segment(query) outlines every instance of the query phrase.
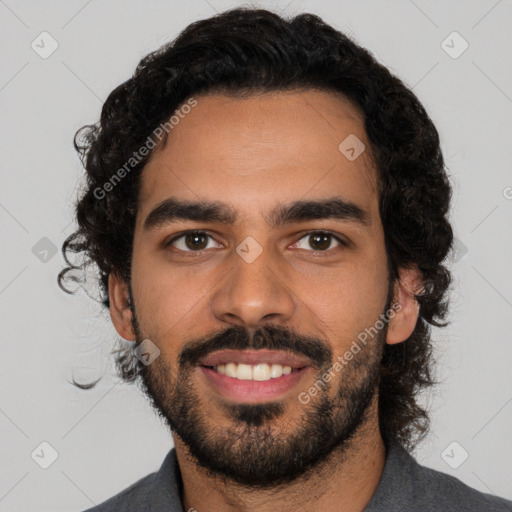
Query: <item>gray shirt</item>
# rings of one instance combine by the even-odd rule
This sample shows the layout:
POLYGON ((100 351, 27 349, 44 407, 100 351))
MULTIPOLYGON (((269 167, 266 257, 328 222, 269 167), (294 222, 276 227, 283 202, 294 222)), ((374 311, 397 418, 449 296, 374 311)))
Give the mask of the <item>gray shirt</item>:
MULTIPOLYGON (((512 502, 489 494, 483 493, 469 487, 455 477, 421 466, 399 443, 393 442, 387 446, 386 461, 379 485, 364 512, 512 512, 512 502)), ((141 479, 105 502, 85 512, 185 512, 181 500, 182 481, 174 447, 167 455, 159 470, 141 479)))

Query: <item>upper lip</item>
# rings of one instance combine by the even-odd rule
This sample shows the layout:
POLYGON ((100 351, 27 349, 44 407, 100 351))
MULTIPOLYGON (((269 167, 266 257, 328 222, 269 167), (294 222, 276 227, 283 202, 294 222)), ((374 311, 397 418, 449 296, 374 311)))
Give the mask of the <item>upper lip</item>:
POLYGON ((253 365, 261 363, 274 364, 279 364, 285 366, 289 366, 296 369, 311 365, 309 359, 290 352, 261 349, 259 350, 238 350, 228 349, 214 352, 203 358, 199 361, 199 365, 204 366, 215 366, 232 362, 239 364, 244 364, 253 365))

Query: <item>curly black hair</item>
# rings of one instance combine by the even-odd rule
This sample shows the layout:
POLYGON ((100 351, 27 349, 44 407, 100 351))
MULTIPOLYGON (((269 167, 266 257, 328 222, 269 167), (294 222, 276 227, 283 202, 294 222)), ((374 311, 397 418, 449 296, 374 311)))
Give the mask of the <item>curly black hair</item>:
MULTIPOLYGON (((188 99, 201 93, 221 92, 233 96, 275 91, 315 89, 340 93, 361 110, 373 160, 377 170, 380 213, 384 229, 389 271, 393 281, 398 279, 398 267, 412 267, 421 270, 424 288, 415 296, 420 308, 418 321, 409 339, 399 344, 385 346, 381 364, 381 381, 379 391, 379 423, 383 439, 395 438, 411 450, 428 431, 430 420, 426 409, 419 404, 419 393, 434 383, 431 338, 431 326, 443 327, 448 308, 447 292, 451 282, 450 272, 442 263, 452 247, 453 233, 448 217, 452 191, 445 168, 437 130, 415 94, 366 50, 315 15, 304 13, 288 19, 267 10, 251 8, 236 8, 190 24, 178 37, 141 59, 132 77, 113 90, 103 105, 99 123, 82 127, 75 135, 74 144, 85 167, 87 182, 76 205, 77 230, 64 241, 62 251, 67 265, 58 276, 59 286, 70 293, 64 284, 69 280, 81 282, 90 264, 98 270, 103 305, 108 308, 108 278, 111 271, 117 272, 126 283, 130 283, 132 245, 140 175, 153 150, 141 156, 137 150, 153 141, 157 128, 168 121, 188 99), (68 256, 72 253, 83 256, 73 264, 68 256), (112 181, 122 168, 123 179, 112 181)), ((117 351, 117 369, 124 380, 133 382, 139 374, 134 368, 139 363, 126 351, 117 351)))

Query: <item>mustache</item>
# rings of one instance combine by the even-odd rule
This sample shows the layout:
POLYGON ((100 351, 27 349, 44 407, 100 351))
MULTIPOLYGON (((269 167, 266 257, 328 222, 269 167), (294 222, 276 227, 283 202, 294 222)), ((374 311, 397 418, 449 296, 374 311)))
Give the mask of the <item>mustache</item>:
POLYGON ((256 349, 283 350, 305 356, 310 359, 311 363, 319 368, 329 365, 333 359, 332 351, 328 344, 319 338, 302 335, 291 329, 280 326, 268 325, 252 331, 242 326, 232 326, 210 337, 204 337, 188 343, 181 351, 179 355, 179 363, 181 367, 196 366, 200 360, 215 351, 227 349, 241 350, 248 349, 256 349))

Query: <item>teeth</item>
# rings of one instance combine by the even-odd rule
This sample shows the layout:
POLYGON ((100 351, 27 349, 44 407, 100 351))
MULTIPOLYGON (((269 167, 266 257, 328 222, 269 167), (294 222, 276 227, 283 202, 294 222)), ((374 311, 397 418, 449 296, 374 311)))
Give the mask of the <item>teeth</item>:
POLYGON ((252 369, 252 376, 253 380, 259 381, 263 381, 268 380, 271 378, 270 373, 270 366, 267 364, 257 364, 259 365, 255 365, 252 369))
POLYGON ((283 373, 283 368, 282 366, 277 364, 273 364, 270 369, 270 377, 272 378, 276 378, 280 377, 283 373))
POLYGON ((268 381, 272 378, 278 378, 284 375, 290 374, 293 369, 289 366, 285 366, 278 364, 274 364, 270 365, 266 363, 256 364, 257 365, 239 364, 231 362, 230 363, 217 365, 214 369, 220 373, 228 376, 242 380, 268 381))
POLYGON ((252 369, 250 365, 242 364, 238 364, 237 370, 236 377, 241 380, 248 380, 252 379, 252 369))
MULTIPOLYGON (((227 363, 225 366, 225 371, 224 373, 228 376, 233 378, 237 378, 237 364, 233 363, 227 363)), ((220 365, 215 369, 221 373, 222 373, 221 368, 222 365, 220 365)))

